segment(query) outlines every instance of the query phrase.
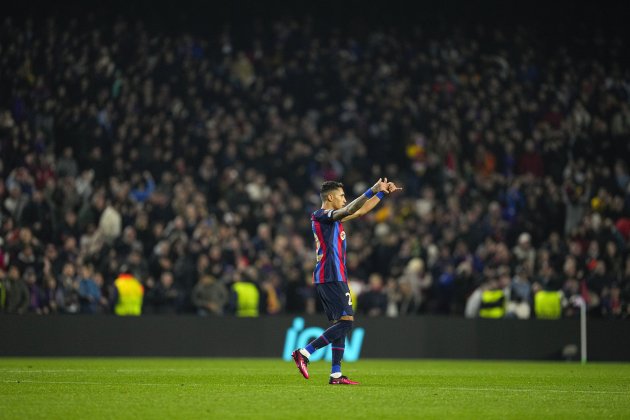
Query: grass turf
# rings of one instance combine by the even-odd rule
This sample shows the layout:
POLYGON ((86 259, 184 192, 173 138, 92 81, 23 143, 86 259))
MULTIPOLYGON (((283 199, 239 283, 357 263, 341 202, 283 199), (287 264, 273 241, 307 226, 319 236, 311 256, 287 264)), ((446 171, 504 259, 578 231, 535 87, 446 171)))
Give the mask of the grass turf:
POLYGON ((362 384, 358 386, 331 386, 327 384, 329 363, 319 362, 310 365, 311 380, 303 380, 292 362, 255 359, 52 359, 0 358, 0 419, 43 418, 47 419, 96 418, 296 418, 304 417, 377 418, 630 418, 630 364, 597 364, 510 362, 416 360, 412 361, 368 360, 343 365, 345 373, 362 384))

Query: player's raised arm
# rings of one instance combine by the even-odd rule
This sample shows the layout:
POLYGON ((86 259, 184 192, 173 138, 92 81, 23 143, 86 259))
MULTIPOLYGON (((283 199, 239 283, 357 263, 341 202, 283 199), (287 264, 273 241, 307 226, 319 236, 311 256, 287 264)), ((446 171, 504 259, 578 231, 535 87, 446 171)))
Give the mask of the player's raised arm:
MULTIPOLYGON (((349 216, 353 215, 360 209, 371 199, 381 192, 385 194, 389 193, 387 179, 378 178, 380 179, 369 189, 365 193, 358 197, 350 203, 339 209, 332 212, 331 217, 334 221, 341 220, 349 220, 349 216)), ((374 206, 379 201, 378 197, 375 201, 374 206)))
POLYGON ((386 193, 388 194, 397 191, 402 190, 402 188, 398 187, 392 182, 387 182, 387 179, 384 180, 387 184, 387 191, 382 192, 378 193, 364 203, 364 205, 358 210, 352 214, 343 218, 342 221, 346 221, 354 219, 362 216, 366 214, 374 208, 381 200, 382 194, 386 193))

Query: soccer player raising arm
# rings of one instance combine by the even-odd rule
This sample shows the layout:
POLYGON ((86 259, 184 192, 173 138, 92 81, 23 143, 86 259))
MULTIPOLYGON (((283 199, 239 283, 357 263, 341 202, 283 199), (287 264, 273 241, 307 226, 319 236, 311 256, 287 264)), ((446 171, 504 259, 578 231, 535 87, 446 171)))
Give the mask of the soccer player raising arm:
POLYGON ((320 192, 323 206, 311 215, 311 225, 315 240, 317 260, 313 276, 316 291, 328 318, 334 324, 320 336, 305 347, 294 351, 292 356, 301 374, 307 379, 309 378, 307 367, 311 353, 332 343, 332 369, 328 384, 339 385, 355 385, 359 383, 349 379, 341 374, 341 363, 345 346, 345 338, 352 328, 354 316, 350 291, 347 283, 346 254, 346 234, 341 223, 367 214, 388 194, 401 189, 392 182, 380 179, 362 195, 347 205, 342 183, 334 181, 327 181, 322 184, 320 192))

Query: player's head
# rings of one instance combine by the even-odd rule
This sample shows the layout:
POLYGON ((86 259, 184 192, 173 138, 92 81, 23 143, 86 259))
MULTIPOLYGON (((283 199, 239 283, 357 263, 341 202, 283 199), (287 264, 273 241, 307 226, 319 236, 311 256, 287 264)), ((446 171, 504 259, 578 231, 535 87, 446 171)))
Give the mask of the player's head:
POLYGON ((345 194, 343 190, 343 184, 339 182, 335 181, 325 181, 322 185, 320 191, 320 195, 323 204, 327 204, 334 209, 338 209, 343 207, 346 203, 345 194))

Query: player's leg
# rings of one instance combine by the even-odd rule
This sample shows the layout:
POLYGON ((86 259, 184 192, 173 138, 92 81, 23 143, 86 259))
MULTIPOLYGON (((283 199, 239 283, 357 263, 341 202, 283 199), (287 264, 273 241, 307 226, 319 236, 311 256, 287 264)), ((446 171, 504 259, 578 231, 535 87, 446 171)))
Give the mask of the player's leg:
POLYGON ((339 282, 330 282, 316 285, 316 290, 328 319, 334 323, 322 335, 311 342, 304 349, 300 349, 302 354, 307 358, 315 351, 326 346, 341 337, 345 337, 352 327, 353 314, 350 300, 345 295, 345 290, 349 290, 346 283, 339 282))
POLYGON ((341 363, 345 348, 345 341, 346 337, 350 332, 352 328, 354 319, 353 314, 352 301, 350 297, 350 291, 347 283, 340 283, 338 286, 338 291, 337 293, 339 297, 338 301, 342 308, 342 314, 339 323, 346 323, 346 328, 342 336, 341 335, 332 342, 332 361, 331 374, 329 380, 329 384, 338 385, 356 385, 359 383, 349 379, 341 374, 341 363))
POLYGON ((348 313, 347 304, 343 303, 349 301, 342 292, 342 288, 337 282, 320 284, 316 285, 316 290, 327 316, 329 320, 335 323, 324 332, 324 333, 303 348, 295 350, 292 355, 298 369, 305 378, 309 378, 307 367, 311 354, 341 337, 345 337, 352 327, 352 317, 351 306, 348 313))
POLYGON ((340 320, 330 327, 321 335, 310 343, 304 348, 298 349, 293 352, 292 356, 300 372, 307 380, 309 377, 307 368, 311 354, 331 343, 345 343, 345 337, 352 328, 353 322, 346 320, 340 320))

